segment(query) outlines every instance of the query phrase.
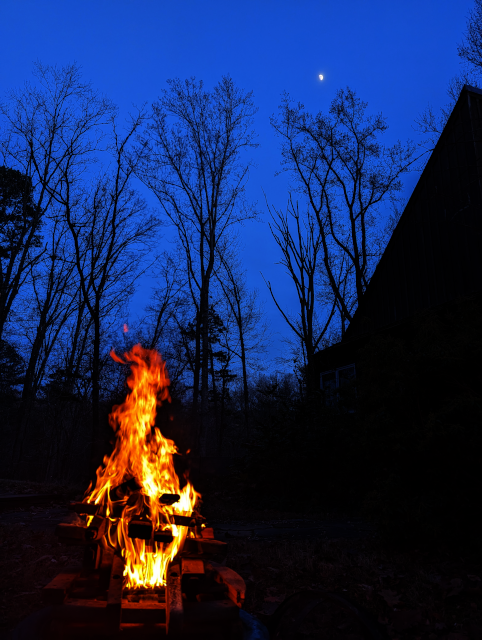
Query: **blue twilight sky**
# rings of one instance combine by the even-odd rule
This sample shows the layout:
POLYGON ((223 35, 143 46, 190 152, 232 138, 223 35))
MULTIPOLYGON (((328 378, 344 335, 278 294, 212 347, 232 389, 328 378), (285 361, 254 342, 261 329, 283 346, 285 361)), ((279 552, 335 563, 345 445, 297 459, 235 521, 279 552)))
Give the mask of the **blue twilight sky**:
MULTIPOLYGON (((287 199, 287 178, 273 176, 279 167, 279 144, 270 127, 269 116, 275 112, 284 89, 313 112, 327 109, 337 89, 350 85, 368 104, 369 112, 383 112, 390 126, 385 142, 417 137, 413 129, 414 120, 429 102, 437 109, 447 101, 446 83, 460 70, 457 49, 473 2, 463 0, 287 0, 0 0, 0 93, 31 78, 32 61, 61 65, 75 61, 83 67, 84 76, 127 112, 129 105, 155 101, 168 78, 194 76, 212 87, 222 75, 230 73, 237 85, 254 92, 254 99, 259 108, 256 120, 259 146, 251 155, 258 168, 252 171, 248 187, 248 198, 257 202, 263 214, 260 222, 247 224, 243 230, 244 258, 251 287, 257 287, 266 302, 267 318, 274 334, 270 356, 276 356, 286 329, 268 295, 259 272, 271 280, 287 307, 295 301, 278 265, 276 248, 269 232, 263 190, 272 204, 282 208, 287 199)), ((150 283, 144 282, 134 304, 139 309, 147 300, 150 283)), ((412 190, 418 176, 411 174, 406 181, 406 197, 412 190)))

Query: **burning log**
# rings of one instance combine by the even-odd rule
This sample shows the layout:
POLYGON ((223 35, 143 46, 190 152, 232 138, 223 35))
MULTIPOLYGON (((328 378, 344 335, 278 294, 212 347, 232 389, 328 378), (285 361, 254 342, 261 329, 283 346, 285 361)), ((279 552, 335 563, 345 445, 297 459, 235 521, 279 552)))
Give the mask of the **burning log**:
POLYGON ((180 495, 176 494, 170 494, 164 493, 159 499, 159 503, 163 505, 171 505, 179 501, 180 499, 180 495))
POLYGON ((150 540, 152 536, 153 531, 153 527, 152 522, 148 521, 143 521, 131 520, 128 525, 128 535, 130 539, 150 540))
POLYGON ((125 501, 114 501, 116 502, 112 502, 110 510, 109 517, 117 518, 121 518, 123 514, 125 508, 127 504, 125 501))
POLYGON ((100 507, 101 506, 93 503, 75 502, 71 502, 69 505, 69 509, 75 512, 80 515, 88 515, 92 516, 96 515, 100 507))
POLYGON ((183 526, 190 527, 195 526, 196 523, 192 516, 193 515, 181 514, 174 514, 170 517, 172 517, 173 523, 177 525, 178 526, 183 526))
POLYGON ((154 532, 154 541, 162 543, 167 544, 171 543, 173 540, 173 536, 171 531, 167 530, 159 530, 154 532))
POLYGON ((94 541, 99 540, 105 535, 107 527, 107 519, 99 516, 94 516, 93 519, 88 526, 86 532, 86 540, 90 541, 94 541))

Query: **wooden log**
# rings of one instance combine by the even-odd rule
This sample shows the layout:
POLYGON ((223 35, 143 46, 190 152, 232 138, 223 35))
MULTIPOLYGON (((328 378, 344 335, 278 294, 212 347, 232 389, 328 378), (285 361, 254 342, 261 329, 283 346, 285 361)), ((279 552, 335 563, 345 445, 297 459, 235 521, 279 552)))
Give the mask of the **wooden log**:
POLYGON ((54 605, 64 604, 63 603, 74 582, 79 577, 79 572, 75 571, 68 571, 58 575, 49 583, 43 588, 42 596, 45 604, 54 605))
POLYGON ((174 523, 178 526, 188 526, 186 527, 194 526, 195 522, 191 514, 186 513, 184 514, 173 514, 172 518, 174 523))
POLYGON ((208 527, 210 528, 204 528, 201 530, 201 534, 203 539, 209 539, 213 540, 214 538, 214 533, 213 528, 208 527))
POLYGON ((116 487, 111 490, 111 495, 116 495, 119 497, 123 497, 128 494, 137 492, 142 488, 133 477, 132 477, 116 487))
POLYGON ((107 527, 107 519, 99 516, 95 516, 87 528, 85 535, 86 540, 90 541, 90 542, 99 540, 105 535, 107 527))
POLYGON ((168 544, 172 542, 173 538, 172 532, 169 530, 159 530, 154 532, 154 541, 162 543, 168 544))
POLYGON ((61 523, 57 525, 55 532, 58 537, 60 542, 73 545, 84 545, 88 542, 86 538, 87 527, 84 525, 65 523, 61 523))
POLYGON ((114 518, 118 518, 122 517, 123 512, 127 504, 127 500, 121 500, 123 501, 118 501, 112 502, 111 509, 109 516, 114 518))
POLYGON ((169 635, 180 636, 182 633, 184 621, 184 612, 181 583, 181 567, 177 564, 173 564, 168 568, 166 594, 166 600, 167 630, 169 635))
POLYGON ((82 575, 84 576, 88 574, 94 570, 97 564, 99 545, 95 543, 85 543, 84 546, 83 560, 82 575))
POLYGON ((245 598, 246 588, 245 582, 241 576, 231 569, 212 561, 206 567, 214 571, 216 581, 227 586, 230 599, 239 607, 242 607, 245 598))
POLYGON ((135 520, 131 520, 128 525, 128 536, 133 539, 151 540, 153 527, 151 521, 135 520))
POLYGON ((80 515, 96 515, 99 510, 101 506, 93 503, 75 502, 71 502, 69 505, 69 509, 75 512, 80 515))
POLYGON ((159 503, 163 505, 171 505, 179 501, 180 499, 180 495, 176 494, 163 494, 159 499, 159 503))

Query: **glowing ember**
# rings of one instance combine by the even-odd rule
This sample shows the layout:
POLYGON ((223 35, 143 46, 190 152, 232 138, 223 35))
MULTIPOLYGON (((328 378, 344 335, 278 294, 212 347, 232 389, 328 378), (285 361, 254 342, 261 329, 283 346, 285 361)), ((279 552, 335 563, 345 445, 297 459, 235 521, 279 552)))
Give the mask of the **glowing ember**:
POLYGON ((110 524, 107 540, 112 547, 120 548, 125 559, 126 587, 151 587, 164 585, 168 565, 182 547, 188 530, 186 526, 175 525, 175 515, 190 515, 200 497, 188 480, 182 490, 175 470, 172 455, 178 452, 174 442, 164 437, 158 428, 154 428, 157 402, 170 401, 168 389, 169 381, 164 361, 156 351, 144 349, 138 344, 121 359, 112 350, 111 355, 114 360, 122 364, 131 363, 131 374, 127 382, 130 391, 123 405, 114 407, 109 420, 116 434, 115 446, 111 455, 104 458, 104 465, 98 468, 96 486, 83 501, 103 505, 110 524))

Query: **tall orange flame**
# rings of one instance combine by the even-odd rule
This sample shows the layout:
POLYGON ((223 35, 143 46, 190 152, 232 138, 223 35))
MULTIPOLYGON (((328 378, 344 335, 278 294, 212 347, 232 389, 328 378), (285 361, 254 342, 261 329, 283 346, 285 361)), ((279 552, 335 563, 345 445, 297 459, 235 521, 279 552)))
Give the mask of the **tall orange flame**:
POLYGON ((126 587, 151 587, 164 585, 168 565, 181 548, 187 533, 187 527, 175 525, 174 515, 190 515, 200 497, 188 480, 181 490, 179 479, 175 471, 172 456, 178 452, 173 440, 166 439, 155 425, 157 403, 170 400, 168 389, 170 383, 164 362, 157 351, 144 349, 138 344, 121 359, 112 350, 111 355, 114 360, 122 364, 131 364, 131 374, 126 382, 130 390, 123 404, 114 407, 108 419, 116 434, 115 446, 111 455, 104 458, 104 465, 97 470, 96 486, 83 501, 105 505, 105 515, 109 518, 110 528, 107 537, 111 546, 120 548, 125 559, 126 587), (153 526, 153 534, 150 540, 133 539, 128 536, 128 527, 131 520, 151 522, 153 526), (159 542, 154 539, 155 531, 163 531, 173 534, 172 542, 159 542), (177 494, 180 499, 173 504, 163 504, 161 498, 165 494, 177 494))

